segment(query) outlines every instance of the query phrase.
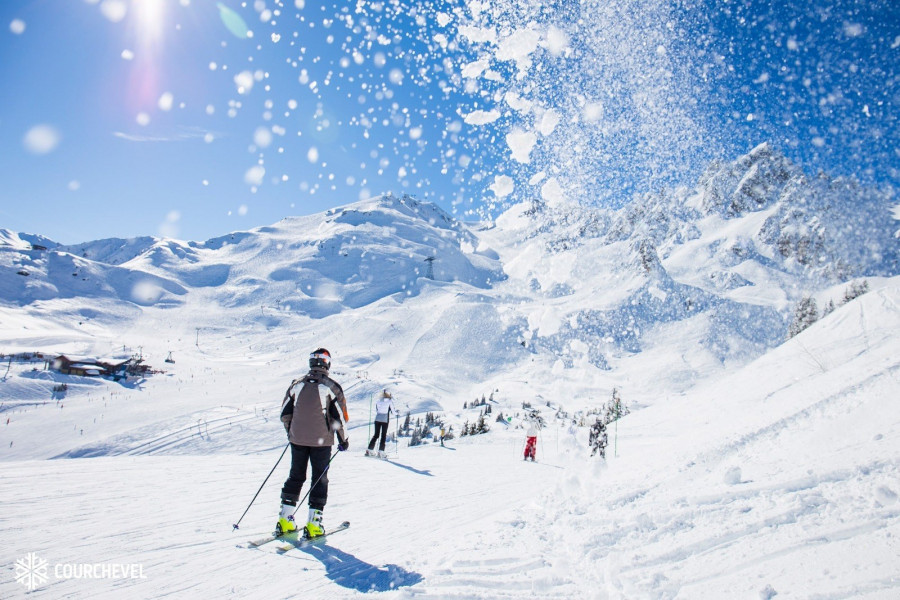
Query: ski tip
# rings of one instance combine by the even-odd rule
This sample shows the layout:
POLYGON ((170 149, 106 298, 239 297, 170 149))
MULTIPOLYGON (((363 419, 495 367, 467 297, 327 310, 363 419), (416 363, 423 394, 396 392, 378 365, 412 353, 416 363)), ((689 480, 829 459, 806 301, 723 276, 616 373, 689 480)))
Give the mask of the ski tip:
POLYGON ((350 522, 349 521, 345 521, 342 523, 342 527, 348 527, 350 526, 350 522))

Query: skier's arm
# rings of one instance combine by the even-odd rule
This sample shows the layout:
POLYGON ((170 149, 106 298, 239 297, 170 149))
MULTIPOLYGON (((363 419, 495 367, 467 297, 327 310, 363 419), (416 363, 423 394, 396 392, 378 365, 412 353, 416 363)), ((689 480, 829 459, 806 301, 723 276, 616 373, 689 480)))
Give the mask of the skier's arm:
POLYGON ((282 409, 280 418, 284 426, 286 431, 289 431, 293 415, 294 403, 294 399, 291 394, 294 385, 293 381, 287 390, 283 402, 282 409))
POLYGON ((338 437, 338 447, 341 451, 349 449, 349 437, 344 428, 344 423, 341 418, 340 411, 335 400, 331 399, 329 402, 330 428, 338 437))
POLYGON ((341 412, 344 422, 349 422, 349 416, 347 408, 346 401, 343 391, 340 385, 330 378, 326 378, 324 382, 332 392, 334 396, 334 401, 339 408, 341 412))

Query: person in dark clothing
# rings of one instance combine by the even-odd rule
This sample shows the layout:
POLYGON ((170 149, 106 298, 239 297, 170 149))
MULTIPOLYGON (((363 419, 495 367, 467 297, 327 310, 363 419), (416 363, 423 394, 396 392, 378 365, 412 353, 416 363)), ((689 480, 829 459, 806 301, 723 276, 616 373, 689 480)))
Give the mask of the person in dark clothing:
POLYGON ((275 530, 280 534, 297 530, 294 518, 302 486, 306 479, 307 465, 312 467, 311 480, 313 486, 309 493, 309 512, 304 532, 307 537, 316 537, 324 534, 323 511, 327 501, 328 487, 327 472, 331 457, 331 448, 337 434, 339 451, 349 448, 349 439, 344 428, 348 418, 345 398, 341 386, 328 376, 332 357, 325 348, 319 348, 310 355, 309 362, 310 370, 304 377, 294 380, 286 392, 282 407, 281 419, 290 440, 292 462, 288 478, 281 491, 281 511, 275 530))
POLYGON ((605 459, 605 452, 608 440, 606 425, 598 416, 591 428, 589 438, 589 446, 592 448, 591 457, 599 453, 600 457, 605 459))

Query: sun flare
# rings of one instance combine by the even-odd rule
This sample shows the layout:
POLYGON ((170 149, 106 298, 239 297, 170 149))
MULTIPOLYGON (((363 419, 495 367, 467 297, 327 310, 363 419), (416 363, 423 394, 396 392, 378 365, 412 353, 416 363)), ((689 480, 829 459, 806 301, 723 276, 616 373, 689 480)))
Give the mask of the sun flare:
POLYGON ((146 48, 157 45, 162 38, 166 13, 166 0, 131 0, 131 10, 134 17, 134 26, 138 44, 146 48))

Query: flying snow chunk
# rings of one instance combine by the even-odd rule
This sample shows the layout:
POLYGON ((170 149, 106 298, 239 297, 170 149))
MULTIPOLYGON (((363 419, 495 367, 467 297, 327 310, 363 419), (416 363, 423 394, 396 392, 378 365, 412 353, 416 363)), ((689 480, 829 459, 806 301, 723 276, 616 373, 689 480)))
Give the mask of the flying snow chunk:
POLYGON ((512 92, 507 92, 504 96, 505 102, 514 110, 521 112, 530 111, 533 105, 531 101, 524 99, 520 96, 512 92))
POLYGON ((474 79, 479 77, 489 66, 489 60, 485 58, 481 59, 470 63, 464 66, 461 71, 461 75, 465 78, 474 79))
POLYGON ((583 115, 586 122, 591 123, 595 123, 603 119, 604 113, 604 107, 602 103, 598 102, 588 103, 583 110, 583 115))
POLYGON ((273 136, 271 131, 264 127, 258 127, 254 133, 254 143, 261 148, 265 148, 269 146, 273 140, 273 136))
POLYGON ((32 127, 25 135, 23 139, 23 144, 26 150, 32 154, 41 155, 50 153, 57 147, 61 139, 59 132, 52 126, 43 124, 32 127))
POLYGON ((254 75, 249 71, 242 71, 242 72, 234 76, 234 81, 237 87, 238 93, 245 95, 250 93, 254 84, 254 75))
POLYGON ((863 25, 858 23, 844 23, 843 30, 844 34, 848 37, 859 37, 865 33, 865 29, 863 25))
POLYGON ((245 203, 238 208, 238 214, 241 216, 245 216, 248 214, 249 210, 248 206, 245 203))
POLYGON ((474 27, 472 26, 462 26, 458 28, 458 33, 473 43, 485 43, 492 44, 496 42, 497 35, 495 31, 491 29, 474 27))
POLYGON ((559 112, 553 109, 550 109, 545 112, 541 120, 539 127, 540 132, 544 137, 551 135, 559 123, 561 118, 559 112))
POLYGON ((150 115, 145 112, 141 112, 136 115, 136 121, 139 125, 143 126, 147 126, 150 122, 150 115))
POLYGON ((513 33, 500 42, 496 55, 497 60, 514 61, 520 73, 527 70, 531 64, 531 55, 537 48, 540 42, 540 34, 535 30, 528 28, 513 33))
POLYGON ((474 125, 485 125, 496 121, 501 115, 499 111, 495 110, 487 111, 477 110, 465 116, 464 120, 467 124, 474 125))
POLYGON ((250 168, 245 173, 244 178, 245 184, 258 186, 262 184, 265 173, 265 168, 259 164, 250 168))
POLYGON ((12 33, 18 35, 24 33, 26 26, 25 22, 19 19, 15 19, 10 22, 9 28, 12 33))
POLYGON ((249 29, 241 16, 236 12, 220 2, 217 5, 219 9, 220 19, 231 34, 240 39, 244 39, 249 37, 249 29))
POLYGON ((545 40, 545 45, 548 50, 553 56, 557 57, 563 54, 569 47, 569 40, 568 36, 563 30, 551 25, 548 29, 545 40))
POLYGON ((134 302, 141 305, 147 305, 155 303, 161 297, 163 290, 153 282, 147 280, 136 283, 131 292, 131 297, 134 302))
POLYGON ((742 472, 740 467, 735 466, 729 469, 725 474, 722 481, 728 485, 739 485, 742 481, 742 472))
POLYGON ((512 178, 506 175, 502 175, 495 177, 494 181, 490 188, 499 199, 507 196, 513 192, 514 188, 514 182, 512 178))
POLYGON ((158 107, 164 111, 168 111, 172 109, 174 99, 173 94, 169 92, 164 92, 160 97, 158 101, 158 107))
POLYGON ((557 208, 562 208, 567 202, 565 194, 562 188, 556 178, 550 178, 541 186, 541 196, 550 207, 557 208))
POLYGON ((127 14, 127 4, 122 0, 104 0, 100 5, 100 10, 104 17, 110 21, 116 23, 122 21, 127 14))
POLYGON ((546 173, 544 171, 540 171, 532 176, 528 181, 529 185, 536 185, 542 181, 546 177, 546 173))
POLYGON ((523 163, 530 163, 530 154, 537 140, 536 134, 532 132, 528 132, 517 129, 506 135, 506 141, 512 153, 512 157, 517 161, 523 163))
POLYGON ((124 49, 121 53, 120 55, 123 60, 131 61, 135 58, 134 52, 128 49, 124 49))
POLYGON ((177 238, 179 232, 178 223, 181 218, 180 212, 176 210, 172 210, 167 215, 163 223, 159 224, 158 231, 161 237, 168 238, 177 238))
POLYGON ((314 163, 318 162, 319 158, 319 153, 317 147, 311 147, 307 154, 307 158, 310 163, 314 163))

